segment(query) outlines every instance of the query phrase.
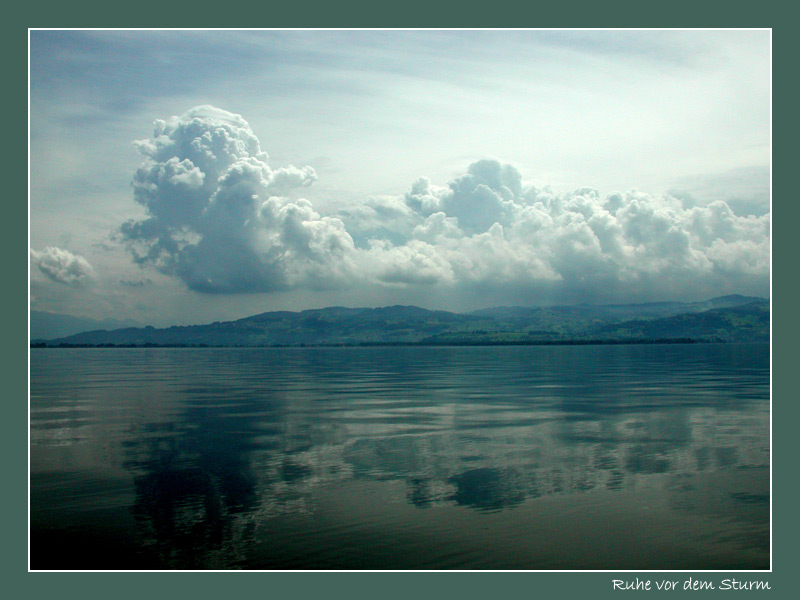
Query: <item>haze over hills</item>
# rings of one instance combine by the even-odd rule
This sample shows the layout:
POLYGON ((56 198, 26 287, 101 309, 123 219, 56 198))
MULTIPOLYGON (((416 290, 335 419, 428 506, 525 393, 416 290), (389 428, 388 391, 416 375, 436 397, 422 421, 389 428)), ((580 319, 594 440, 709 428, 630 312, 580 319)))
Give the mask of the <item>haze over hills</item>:
POLYGON ((334 307, 297 312, 283 311, 262 313, 234 321, 191 326, 177 326, 160 329, 131 327, 112 330, 94 330, 45 341, 32 339, 48 346, 70 345, 265 346, 400 344, 503 344, 687 340, 698 341, 769 341, 770 301, 761 298, 732 295, 691 303, 672 302, 618 305, 579 305, 532 308, 520 307, 499 307, 462 314, 421 308, 414 306, 393 306, 378 308, 354 308, 334 307))
POLYGON ((30 327, 29 331, 31 340, 42 339, 50 339, 64 337, 91 330, 111 330, 129 327, 141 327, 142 323, 129 319, 120 320, 116 319, 108 319, 98 320, 57 313, 30 310, 30 327))

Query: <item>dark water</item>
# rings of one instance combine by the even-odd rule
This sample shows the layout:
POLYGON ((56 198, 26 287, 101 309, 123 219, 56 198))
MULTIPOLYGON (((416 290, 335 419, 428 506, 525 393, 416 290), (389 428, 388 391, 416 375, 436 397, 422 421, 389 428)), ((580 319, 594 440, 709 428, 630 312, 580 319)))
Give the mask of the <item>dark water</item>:
POLYGON ((560 347, 213 349, 31 349, 30 448, 30 565, 35 569, 769 569, 769 348, 765 345, 660 345, 560 347))

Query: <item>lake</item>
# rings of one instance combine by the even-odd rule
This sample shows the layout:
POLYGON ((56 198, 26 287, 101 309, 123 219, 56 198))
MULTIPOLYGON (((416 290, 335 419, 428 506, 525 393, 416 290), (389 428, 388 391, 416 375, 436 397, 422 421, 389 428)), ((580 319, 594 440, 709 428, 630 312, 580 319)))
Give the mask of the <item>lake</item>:
POLYGON ((768 569, 770 565, 770 361, 767 344, 672 344, 664 345, 198 349, 32 349, 30 355, 30 567, 34 569, 188 569, 331 570, 506 569, 539 570, 768 569))

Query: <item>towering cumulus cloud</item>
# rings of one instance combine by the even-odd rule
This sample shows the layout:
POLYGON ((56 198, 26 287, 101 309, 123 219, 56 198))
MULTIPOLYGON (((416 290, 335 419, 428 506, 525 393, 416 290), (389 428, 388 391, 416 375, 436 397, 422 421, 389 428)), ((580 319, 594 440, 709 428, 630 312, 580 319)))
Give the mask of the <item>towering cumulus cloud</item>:
POLYGON ((291 198, 317 178, 311 167, 271 169, 255 135, 242 117, 211 107, 200 107, 166 121, 157 121, 153 138, 136 143, 145 160, 134 178, 134 199, 146 208, 147 219, 125 223, 121 229, 136 260, 182 279, 190 288, 203 292, 265 292, 302 287, 324 289, 345 285, 372 289, 400 287, 418 291, 421 299, 435 286, 440 298, 485 294, 486 302, 590 302, 703 297, 724 293, 769 294, 769 216, 737 216, 725 202, 687 202, 669 195, 649 195, 635 190, 603 196, 590 187, 563 194, 525 182, 515 166, 481 159, 444 186, 420 177, 404 195, 368 199, 359 204, 339 207, 339 213, 321 217, 307 200, 291 198))
POLYGON ((196 291, 222 293, 272 291, 300 286, 326 287, 337 284, 348 272, 353 243, 339 219, 319 216, 305 200, 290 201, 288 197, 294 190, 310 185, 317 177, 312 167, 271 169, 256 137, 243 117, 209 106, 193 108, 179 117, 156 121, 152 138, 135 143, 146 159, 134 176, 134 197, 147 211, 148 219, 126 222, 121 228, 136 261, 153 265, 162 272, 177 276, 196 291))

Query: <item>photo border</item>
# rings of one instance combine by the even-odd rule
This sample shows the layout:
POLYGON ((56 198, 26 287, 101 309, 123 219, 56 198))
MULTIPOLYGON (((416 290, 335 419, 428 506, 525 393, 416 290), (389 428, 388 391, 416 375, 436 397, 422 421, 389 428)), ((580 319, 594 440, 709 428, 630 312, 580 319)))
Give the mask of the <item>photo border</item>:
MULTIPOLYGON (((17 280, 28 279, 28 266, 15 258, 23 252, 20 229, 10 225, 20 209, 17 197, 28 191, 19 173, 28 173, 27 156, 11 155, 12 191, 7 200, 12 210, 3 241, 12 271, 12 286, 3 296, 10 332, 2 346, 9 383, 3 457, 7 464, 9 492, 4 495, 4 589, 32 599, 78 595, 84 598, 132 598, 146 595, 203 598, 246 594, 265 599, 336 597, 388 599, 449 594, 461 599, 497 596, 550 597, 585 595, 592 598, 619 597, 612 589, 612 579, 705 579, 719 582, 723 577, 769 581, 772 594, 792 594, 796 523, 788 504, 797 497, 796 468, 789 470, 797 449, 789 447, 789 428, 797 416, 797 403, 790 394, 789 372, 796 318, 788 318, 791 289, 772 297, 773 313, 777 303, 781 328, 773 328, 773 404, 772 571, 751 573, 668 572, 303 572, 281 573, 248 572, 237 577, 229 572, 127 573, 49 573, 28 571, 28 497, 27 432, 21 434, 19 422, 28 422, 27 404, 19 399, 28 395, 27 321, 17 318, 17 280)), ((25 100, 19 101, 15 90, 2 101, 9 117, 24 105, 28 115, 27 28, 590 28, 770 28, 773 32, 773 113, 781 117, 773 141, 773 173, 788 173, 787 161, 797 155, 795 78, 789 68, 795 48, 789 46, 792 11, 772 3, 678 1, 656 6, 641 2, 574 2, 545 7, 500 1, 476 6, 453 2, 439 5, 413 0, 389 7, 372 2, 323 3, 316 0, 282 8, 262 3, 249 7, 233 4, 225 16, 220 5, 190 10, 185 6, 146 1, 124 6, 90 1, 80 4, 41 2, 12 14, 3 42, 11 90, 25 89, 25 100)), ((791 238, 783 232, 796 218, 798 200, 794 198, 784 177, 773 178, 773 193, 779 197, 777 222, 773 219, 773 253, 791 238)), ((28 139, 27 122, 10 117, 11 139, 28 139)), ((787 270, 790 249, 778 250, 780 268, 787 270)))

